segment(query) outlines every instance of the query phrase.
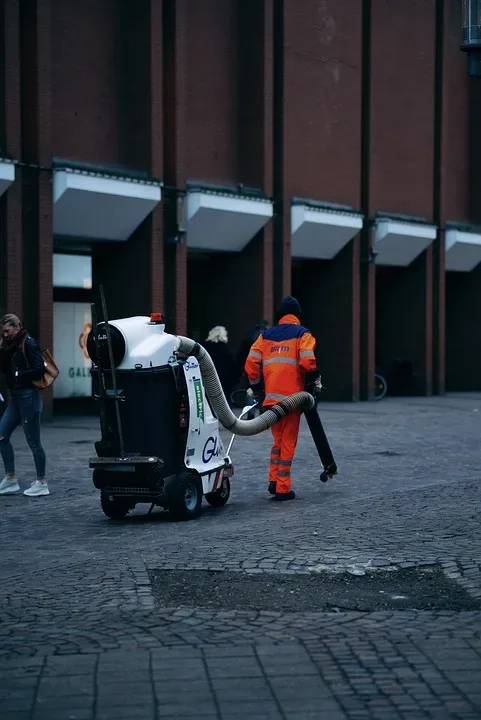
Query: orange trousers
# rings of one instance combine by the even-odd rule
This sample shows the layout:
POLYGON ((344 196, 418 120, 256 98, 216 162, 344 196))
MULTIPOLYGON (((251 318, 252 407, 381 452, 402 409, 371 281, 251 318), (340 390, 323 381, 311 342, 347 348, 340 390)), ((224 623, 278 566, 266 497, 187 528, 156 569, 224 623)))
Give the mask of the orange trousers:
POLYGON ((274 441, 271 451, 269 475, 269 482, 276 482, 276 493, 286 493, 290 491, 291 487, 291 468, 297 443, 301 416, 301 411, 296 411, 291 413, 271 427, 271 431, 274 441))

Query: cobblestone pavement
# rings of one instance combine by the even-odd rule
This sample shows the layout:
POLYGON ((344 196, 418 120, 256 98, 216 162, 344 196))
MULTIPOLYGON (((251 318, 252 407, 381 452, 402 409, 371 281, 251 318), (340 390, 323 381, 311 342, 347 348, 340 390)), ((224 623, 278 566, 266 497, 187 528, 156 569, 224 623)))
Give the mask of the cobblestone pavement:
MULTIPOLYGON (((481 610, 416 610, 416 587, 410 609, 360 612, 347 607, 327 611, 283 612, 274 596, 270 607, 234 610, 159 606, 151 582, 152 570, 183 570, 188 584, 190 570, 235 571, 246 576, 285 573, 303 578, 309 573, 396 573, 398 568, 439 566, 475 599, 481 598, 481 517, 480 472, 481 394, 390 400, 375 404, 321 405, 320 411, 340 469, 340 476, 322 486, 314 447, 304 422, 293 469, 295 502, 273 504, 266 492, 266 469, 270 435, 236 439, 232 453, 236 468, 230 503, 222 510, 206 507, 200 520, 175 524, 160 509, 147 518, 143 505, 119 524, 103 517, 86 461, 99 432, 89 418, 66 418, 42 429, 49 462, 51 496, 44 498, 0 497, 0 719, 5 720, 86 720, 179 718, 272 720, 351 719, 481 718, 481 610)), ((15 436, 22 487, 27 485, 33 467, 21 434, 15 436)))

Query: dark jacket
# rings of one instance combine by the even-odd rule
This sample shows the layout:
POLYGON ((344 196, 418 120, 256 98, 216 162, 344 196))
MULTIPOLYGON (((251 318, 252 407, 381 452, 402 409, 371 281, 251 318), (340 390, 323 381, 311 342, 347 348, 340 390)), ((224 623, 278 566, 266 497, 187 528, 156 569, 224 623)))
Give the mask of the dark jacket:
POLYGON ((230 349, 226 343, 206 341, 202 344, 211 357, 215 367, 225 395, 229 397, 235 378, 235 359, 230 349))
MULTIPOLYGON (((253 331, 246 337, 242 341, 238 350, 236 358, 236 364, 237 378, 240 378, 244 373, 245 362, 252 346, 262 332, 267 329, 267 324, 257 324, 253 331)), ((246 386, 248 388, 248 382, 246 386)))
POLYGON ((20 337, 16 337, 11 345, 0 349, 0 371, 5 378, 7 386, 10 390, 15 389, 33 389, 32 380, 39 380, 44 376, 45 368, 41 351, 38 342, 27 333, 23 333, 20 337), (22 344, 25 339, 25 351, 28 361, 28 366, 22 348, 22 344))

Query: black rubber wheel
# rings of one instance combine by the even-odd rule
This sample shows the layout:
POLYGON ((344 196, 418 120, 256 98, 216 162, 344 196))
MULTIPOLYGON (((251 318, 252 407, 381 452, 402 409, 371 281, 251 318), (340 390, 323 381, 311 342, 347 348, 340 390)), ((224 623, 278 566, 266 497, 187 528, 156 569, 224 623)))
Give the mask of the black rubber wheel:
POLYGON ((127 501, 120 499, 116 499, 110 500, 108 495, 102 492, 100 497, 102 510, 107 517, 114 520, 119 520, 124 518, 128 513, 130 509, 130 505, 127 501))
POLYGON ((194 472, 183 472, 169 482, 167 491, 168 509, 172 519, 185 521, 197 518, 200 514, 203 494, 203 490, 201 478, 194 472))
POLYGON ((217 490, 213 492, 205 494, 206 501, 213 507, 221 507, 225 506, 229 499, 230 495, 230 482, 229 478, 225 477, 222 482, 222 486, 217 490))

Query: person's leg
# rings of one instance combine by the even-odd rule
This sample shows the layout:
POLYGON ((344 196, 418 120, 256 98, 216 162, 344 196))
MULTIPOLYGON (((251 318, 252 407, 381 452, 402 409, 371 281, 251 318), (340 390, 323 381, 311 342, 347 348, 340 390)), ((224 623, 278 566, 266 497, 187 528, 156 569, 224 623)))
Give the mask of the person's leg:
POLYGON ((285 419, 279 421, 271 427, 271 433, 273 437, 273 445, 271 449, 269 470, 268 487, 268 492, 271 494, 275 494, 276 490, 276 486, 278 469, 278 464, 281 452, 281 444, 282 430, 285 419))
POLYGON ((40 439, 40 423, 42 408, 42 403, 39 391, 32 390, 22 396, 20 403, 20 410, 24 432, 28 444, 32 452, 35 465, 37 478, 32 484, 30 488, 24 491, 24 495, 33 497, 50 494, 46 478, 46 455, 40 439))
POLYGON ((14 451, 10 439, 13 432, 20 422, 20 416, 17 403, 15 399, 11 399, 0 421, 0 449, 5 469, 6 475, 0 483, 0 494, 8 494, 20 490, 15 472, 15 462, 14 451))
POLYGON ((281 451, 278 463, 276 494, 276 499, 283 500, 294 499, 295 495, 291 488, 291 468, 297 443, 301 414, 299 410, 290 414, 285 418, 281 440, 281 451))

